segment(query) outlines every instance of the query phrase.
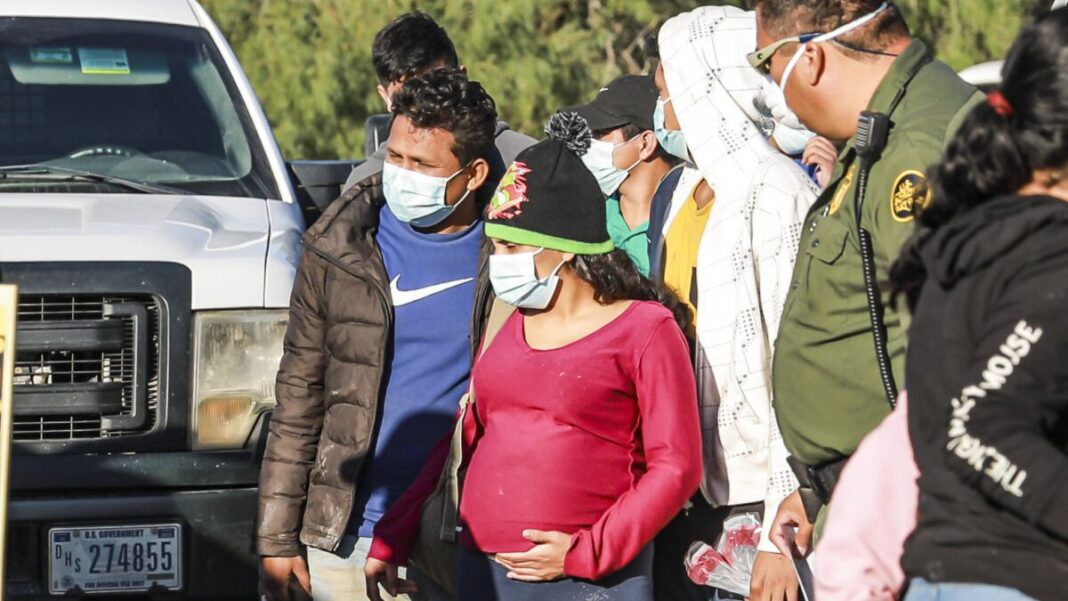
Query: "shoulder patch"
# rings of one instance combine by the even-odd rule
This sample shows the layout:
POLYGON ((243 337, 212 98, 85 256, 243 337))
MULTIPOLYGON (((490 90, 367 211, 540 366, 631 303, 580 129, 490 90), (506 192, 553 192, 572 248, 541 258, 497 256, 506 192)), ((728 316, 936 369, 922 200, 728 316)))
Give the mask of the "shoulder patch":
POLYGON ((913 221, 917 213, 929 204, 931 194, 926 177, 923 173, 915 170, 908 170, 901 173, 896 179, 893 185, 890 198, 890 213, 897 222, 906 223, 913 221))

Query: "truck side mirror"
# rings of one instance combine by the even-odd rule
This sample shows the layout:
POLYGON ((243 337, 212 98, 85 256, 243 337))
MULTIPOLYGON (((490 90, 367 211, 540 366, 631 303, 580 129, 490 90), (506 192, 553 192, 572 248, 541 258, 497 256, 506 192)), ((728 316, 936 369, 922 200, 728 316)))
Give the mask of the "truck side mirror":
POLYGON ((331 203, 341 195, 343 185, 354 168, 363 161, 349 160, 301 160, 287 162, 287 170, 292 183, 307 226, 313 224, 331 203))

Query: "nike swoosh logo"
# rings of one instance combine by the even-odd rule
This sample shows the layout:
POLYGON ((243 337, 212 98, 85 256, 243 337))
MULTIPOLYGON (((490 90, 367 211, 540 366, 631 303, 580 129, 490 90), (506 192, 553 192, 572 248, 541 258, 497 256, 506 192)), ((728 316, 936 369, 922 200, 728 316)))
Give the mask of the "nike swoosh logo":
POLYGON ((413 290, 400 290, 398 286, 400 275, 396 275, 390 283, 390 288, 394 307, 398 307, 410 304, 455 287, 465 284, 474 280, 474 278, 468 278, 441 283, 413 290))

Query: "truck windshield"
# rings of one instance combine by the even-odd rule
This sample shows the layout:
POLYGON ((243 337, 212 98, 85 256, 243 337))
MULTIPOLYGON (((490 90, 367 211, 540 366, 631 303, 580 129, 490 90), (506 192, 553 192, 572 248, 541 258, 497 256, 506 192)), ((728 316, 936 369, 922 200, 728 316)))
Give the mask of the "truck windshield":
POLYGON ((149 23, 101 20, 25 18, 0 18, 0 168, 36 164, 40 169, 25 171, 21 177, 0 180, 0 192, 63 192, 95 185, 96 192, 130 192, 107 181, 108 177, 205 195, 276 198, 280 196, 250 117, 225 64, 205 29, 149 23), (64 178, 45 177, 33 182, 33 172, 49 173, 48 167, 101 175, 94 184, 83 182, 75 189, 64 178))

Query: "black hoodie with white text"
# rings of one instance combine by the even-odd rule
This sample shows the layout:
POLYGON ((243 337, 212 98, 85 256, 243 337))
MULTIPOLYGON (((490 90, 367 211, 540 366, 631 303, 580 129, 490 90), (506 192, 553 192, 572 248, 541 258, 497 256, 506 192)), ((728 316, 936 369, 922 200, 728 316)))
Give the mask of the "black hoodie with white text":
POLYGON ((907 576, 935 582, 988 584, 1013 588, 1039 600, 1068 599, 1068 203, 1046 196, 1016 196, 997 198, 958 216, 935 232, 920 251, 928 274, 915 309, 906 364, 910 435, 920 473, 919 525, 906 543, 903 565, 907 576))

